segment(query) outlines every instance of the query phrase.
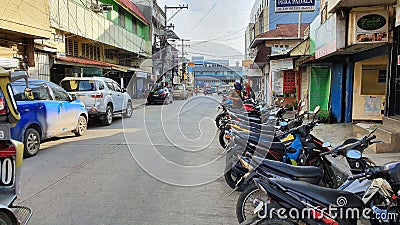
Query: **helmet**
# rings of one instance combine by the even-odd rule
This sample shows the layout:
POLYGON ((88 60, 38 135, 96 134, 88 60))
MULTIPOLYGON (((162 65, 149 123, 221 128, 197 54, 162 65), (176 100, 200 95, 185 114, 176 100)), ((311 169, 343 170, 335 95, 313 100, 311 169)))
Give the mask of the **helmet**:
POLYGON ((239 82, 235 82, 234 87, 236 90, 241 90, 241 83, 239 82))

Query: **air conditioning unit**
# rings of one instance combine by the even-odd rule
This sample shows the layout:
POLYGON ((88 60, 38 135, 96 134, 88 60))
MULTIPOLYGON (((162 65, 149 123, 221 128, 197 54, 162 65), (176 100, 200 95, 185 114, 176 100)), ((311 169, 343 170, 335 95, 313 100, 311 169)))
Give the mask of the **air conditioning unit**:
POLYGON ((113 8, 114 7, 110 4, 100 4, 92 3, 90 7, 94 12, 107 12, 112 10, 113 8))

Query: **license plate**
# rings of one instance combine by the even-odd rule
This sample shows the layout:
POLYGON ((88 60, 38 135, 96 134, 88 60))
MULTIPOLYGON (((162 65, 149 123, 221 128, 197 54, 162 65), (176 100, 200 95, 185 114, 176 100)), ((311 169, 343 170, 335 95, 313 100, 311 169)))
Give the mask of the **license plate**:
POLYGON ((15 179, 15 158, 13 157, 6 157, 4 158, 0 158, 0 186, 13 186, 15 179))
POLYGON ((156 94, 152 96, 157 97, 160 95, 156 94))

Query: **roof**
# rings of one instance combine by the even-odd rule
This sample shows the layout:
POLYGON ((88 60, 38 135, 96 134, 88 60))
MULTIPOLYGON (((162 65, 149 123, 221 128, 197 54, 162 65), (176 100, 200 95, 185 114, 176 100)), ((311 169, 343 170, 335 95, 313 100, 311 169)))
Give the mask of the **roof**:
POLYGON ((108 81, 112 81, 112 79, 104 77, 66 77, 62 80, 99 80, 108 81))
POLYGON ((95 66, 106 67, 112 67, 115 65, 108 63, 104 62, 90 59, 78 57, 68 56, 64 56, 66 57, 56 57, 57 60, 69 63, 75 63, 79 64, 95 66))
MULTIPOLYGON (((278 24, 276 29, 268 31, 264 33, 257 35, 256 38, 272 38, 270 39, 279 38, 297 38, 298 36, 298 24, 278 24)), ((304 33, 304 32, 309 26, 309 24, 301 24, 301 28, 300 37, 302 37, 304 33)))
POLYGON ((119 3, 123 6, 129 11, 134 14, 142 20, 145 24, 149 25, 149 23, 139 8, 130 0, 117 0, 115 1, 119 3))

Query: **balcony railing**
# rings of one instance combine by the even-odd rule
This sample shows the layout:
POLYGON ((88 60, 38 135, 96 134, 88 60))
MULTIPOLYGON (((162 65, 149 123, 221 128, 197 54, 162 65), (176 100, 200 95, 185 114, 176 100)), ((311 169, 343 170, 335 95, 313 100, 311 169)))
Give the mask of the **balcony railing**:
POLYGON ((100 13, 95 13, 89 8, 76 3, 70 0, 50 0, 50 26, 57 29, 74 34, 92 40, 142 55, 147 57, 151 55, 152 47, 151 42, 144 39, 120 26, 115 24, 100 13))

